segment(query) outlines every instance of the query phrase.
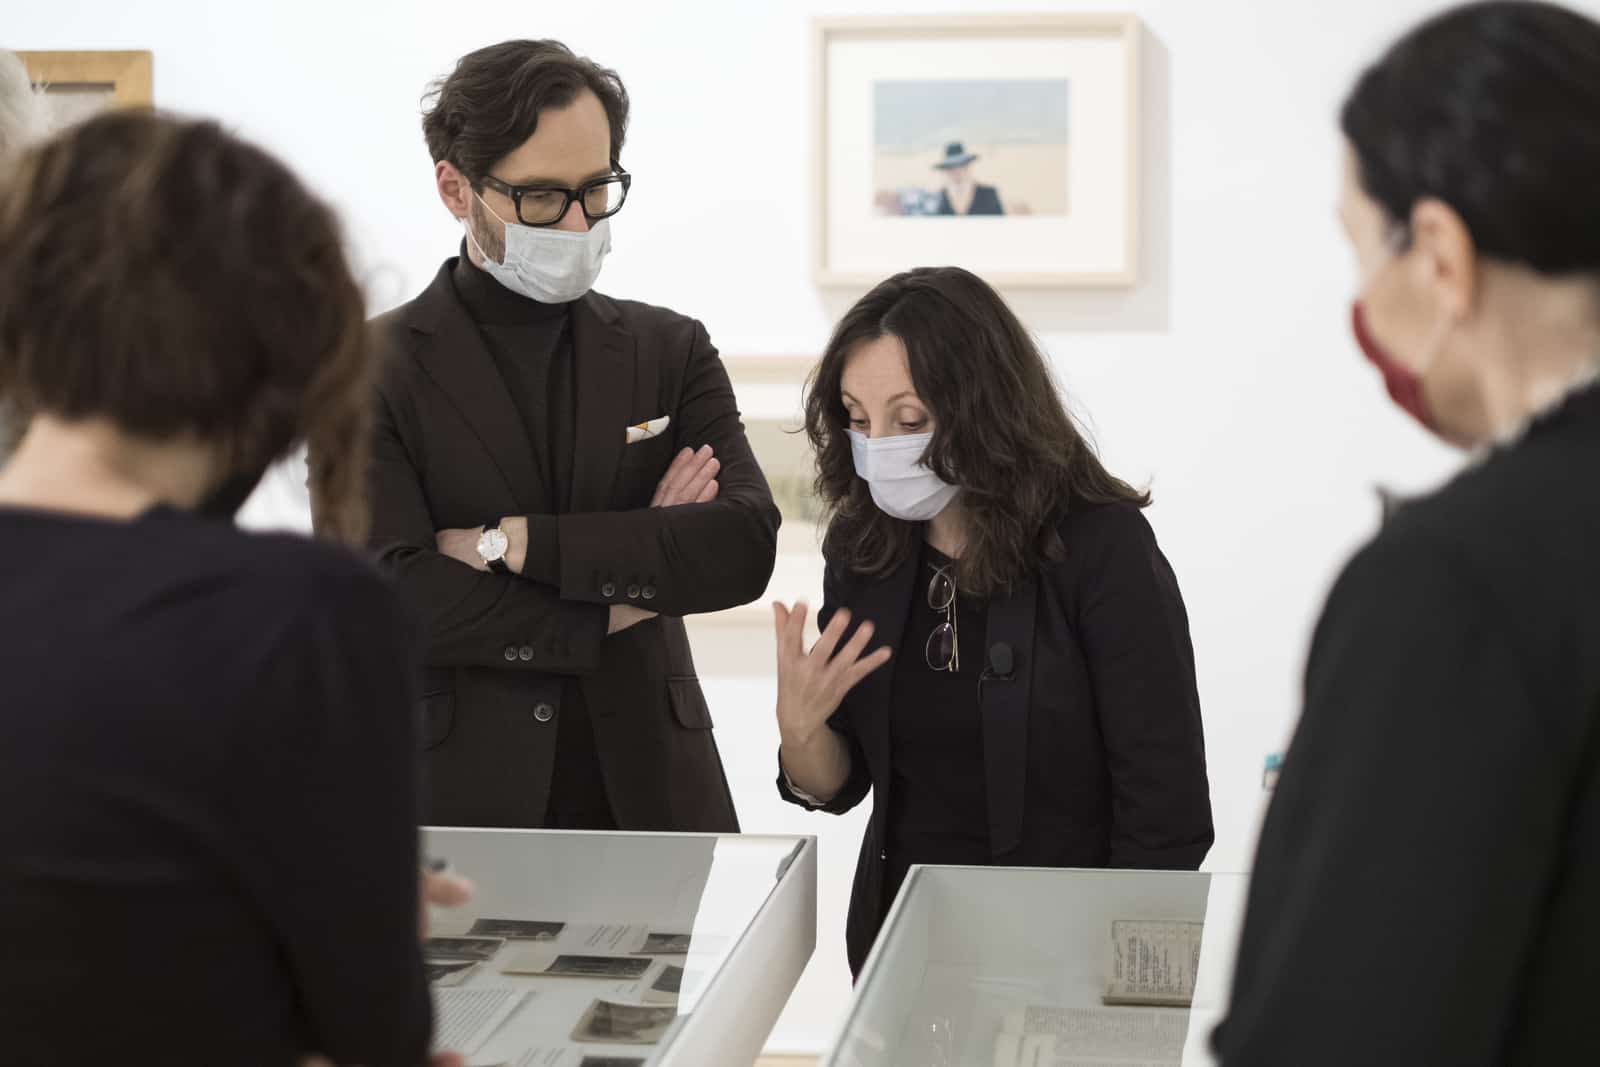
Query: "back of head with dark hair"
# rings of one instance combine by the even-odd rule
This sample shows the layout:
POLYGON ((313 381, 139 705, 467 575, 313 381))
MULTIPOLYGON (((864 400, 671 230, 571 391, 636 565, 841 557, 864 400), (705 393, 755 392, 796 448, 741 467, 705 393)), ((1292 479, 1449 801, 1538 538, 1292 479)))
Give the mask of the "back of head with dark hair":
POLYGON ((848 433, 849 417, 840 395, 845 365, 858 346, 887 335, 898 338, 906 348, 913 385, 936 422, 926 464, 948 483, 958 485, 969 526, 967 543, 957 569, 962 588, 981 595, 1009 586, 1046 559, 1060 558, 1061 542, 1055 525, 1074 502, 1148 504, 1150 498, 1108 473, 1065 409, 1044 355, 999 294, 979 277, 957 267, 915 269, 887 279, 860 300, 842 319, 812 377, 806 404, 806 430, 817 456, 817 493, 829 514, 828 552, 854 571, 881 577, 914 552, 917 525, 891 518, 876 507, 865 482, 856 475, 848 433))
POLYGON ((372 370, 362 296, 348 268, 336 219, 279 161, 210 123, 123 111, 102 114, 28 150, 0 183, 0 391, 27 416, 44 413, 66 420, 105 419, 128 435, 160 442, 186 437, 213 444, 234 470, 261 469, 303 440, 311 443, 313 504, 331 535, 348 543, 361 540, 366 520, 364 491, 372 370))
POLYGON ((492 167, 535 134, 541 112, 568 107, 585 88, 599 97, 609 120, 612 164, 619 167, 628 122, 629 98, 618 74, 574 53, 558 41, 513 40, 480 49, 460 59, 451 74, 432 85, 423 117, 424 133, 433 161, 449 161, 476 186, 492 167))
POLYGON ((1600 270, 1600 212, 1594 208, 1600 185, 1600 23, 1550 3, 1493 1, 1459 7, 1432 18, 1402 38, 1362 75, 1342 109, 1342 127, 1354 151, 1362 186, 1397 226, 1406 224, 1418 199, 1435 198, 1447 204, 1462 218, 1481 254, 1553 275, 1600 270))

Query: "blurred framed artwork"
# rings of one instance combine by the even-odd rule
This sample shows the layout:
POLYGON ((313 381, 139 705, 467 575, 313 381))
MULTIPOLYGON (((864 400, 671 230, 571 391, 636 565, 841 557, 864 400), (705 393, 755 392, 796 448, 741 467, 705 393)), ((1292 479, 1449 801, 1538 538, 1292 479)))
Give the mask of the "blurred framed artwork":
POLYGON ((723 362, 729 373, 750 445, 766 477, 782 517, 773 576, 764 595, 752 604, 686 619, 699 675, 712 678, 770 678, 776 661, 772 602, 806 600, 812 609, 807 621, 807 647, 816 640, 815 613, 821 606, 823 568, 821 506, 814 493, 814 462, 810 444, 802 429, 806 380, 817 359, 804 356, 725 356, 723 362))
POLYGON ((1005 287, 1128 286, 1137 280, 1140 24, 1134 15, 1037 15, 990 17, 840 18, 815 22, 815 145, 817 206, 814 273, 819 285, 861 287, 912 266, 957 264, 1005 287))
POLYGON ((43 92, 50 119, 50 128, 58 129, 109 108, 148 108, 152 106, 152 53, 148 51, 23 51, 18 53, 34 85, 43 92))

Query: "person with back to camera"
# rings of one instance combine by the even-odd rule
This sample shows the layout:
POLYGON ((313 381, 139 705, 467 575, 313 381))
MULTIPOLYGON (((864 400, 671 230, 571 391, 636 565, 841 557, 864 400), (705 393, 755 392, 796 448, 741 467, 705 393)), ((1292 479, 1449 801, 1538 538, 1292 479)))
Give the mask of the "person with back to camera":
MULTIPOLYGON (((29 419, 27 434, 0 473, 0 673, 7 687, 0 711, 0 1020, 6 1064, 293 1064, 314 1053, 366 1067, 428 1063, 432 1014, 418 944, 417 756, 410 681, 393 669, 413 643, 395 598, 380 575, 351 552, 289 536, 246 536, 228 521, 266 467, 306 440, 318 446, 310 482, 331 542, 362 542, 371 361, 360 291, 349 273, 335 219, 279 162, 208 123, 120 111, 93 118, 24 153, 0 180, 0 388, 29 419)), ((429 878, 430 900, 459 899, 465 886, 429 878)))
POLYGON ((1600 1064, 1592 1004, 1600 984, 1600 417, 1600 23, 1553 4, 1495 2, 1455 8, 1408 33, 1363 74, 1342 110, 1348 162, 1341 214, 1360 268, 1354 334, 1400 406, 1438 436, 1475 454, 1469 467, 1440 491, 1402 505, 1338 579, 1314 636, 1306 673, 1303 711, 1264 826, 1248 903, 1230 1013, 1215 1038, 1224 1065, 1600 1064))
POLYGON ((1201 718, 1187 617, 1176 579, 1141 511, 1150 499, 1107 472, 1064 410, 1041 350, 995 291, 964 269, 938 267, 896 275, 869 293, 840 322, 812 380, 805 424, 818 457, 818 492, 829 511, 821 638, 809 653, 801 646, 806 607, 775 605, 781 747, 778 787, 785 800, 839 815, 874 793, 872 817, 860 854, 847 929, 850 966, 857 973, 910 866, 917 863, 1195 869, 1213 841, 1201 718))

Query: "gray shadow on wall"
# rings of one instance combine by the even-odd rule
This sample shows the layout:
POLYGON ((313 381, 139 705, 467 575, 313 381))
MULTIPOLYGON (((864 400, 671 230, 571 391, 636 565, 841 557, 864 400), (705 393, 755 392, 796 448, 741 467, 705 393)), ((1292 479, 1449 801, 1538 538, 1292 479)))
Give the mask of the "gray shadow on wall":
MULTIPOLYGON (((1140 166, 1141 176, 1138 248, 1138 282, 1130 287, 1040 290, 1010 289, 1003 294, 1028 328, 1038 333, 1077 332, 1166 332, 1170 327, 1172 206, 1171 153, 1171 70, 1169 49, 1146 27, 1142 27, 1141 116, 1140 166)), ((831 286, 818 291, 830 324, 837 322, 866 290, 831 286)))

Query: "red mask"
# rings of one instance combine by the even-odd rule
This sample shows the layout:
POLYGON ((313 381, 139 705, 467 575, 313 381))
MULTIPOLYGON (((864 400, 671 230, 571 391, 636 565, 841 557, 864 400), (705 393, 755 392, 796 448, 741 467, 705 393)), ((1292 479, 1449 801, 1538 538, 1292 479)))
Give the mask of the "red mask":
POLYGON ((1394 402, 1433 434, 1440 434, 1439 425, 1426 399, 1422 377, 1389 354, 1371 333, 1367 325, 1362 303, 1358 300, 1352 304, 1352 326, 1355 338, 1364 355, 1381 373, 1388 391, 1394 402))

